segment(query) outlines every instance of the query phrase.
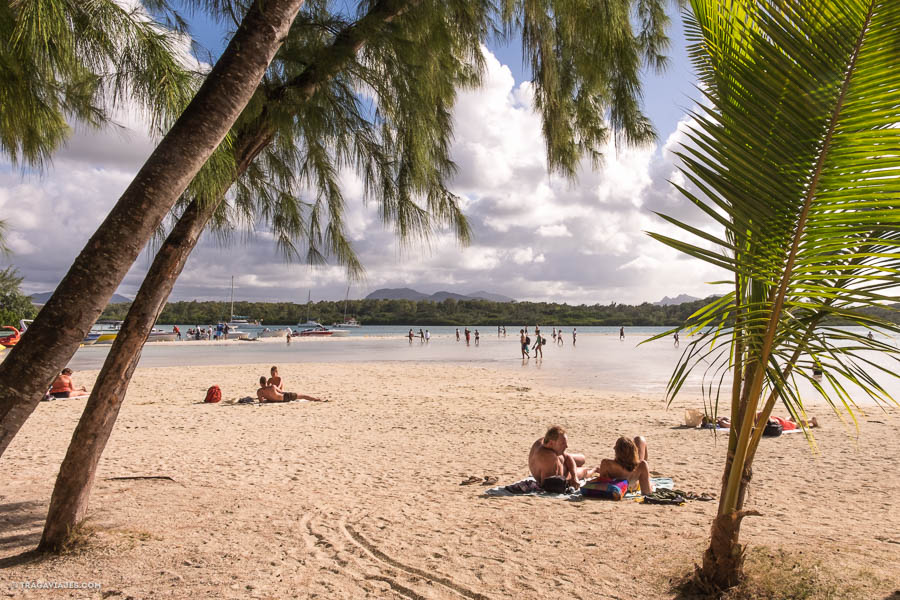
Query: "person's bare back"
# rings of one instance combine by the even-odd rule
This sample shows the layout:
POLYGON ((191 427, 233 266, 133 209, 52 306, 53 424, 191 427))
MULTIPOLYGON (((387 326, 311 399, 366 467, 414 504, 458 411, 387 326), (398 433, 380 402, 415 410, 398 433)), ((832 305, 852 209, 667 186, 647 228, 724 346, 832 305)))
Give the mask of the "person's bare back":
POLYGON ((565 430, 559 426, 551 426, 544 437, 536 440, 530 449, 528 462, 531 473, 539 485, 543 486, 546 479, 550 477, 561 477, 567 480, 568 485, 576 489, 580 487, 579 480, 583 478, 586 470, 583 466, 586 458, 580 454, 573 454, 566 452, 568 442, 565 430))

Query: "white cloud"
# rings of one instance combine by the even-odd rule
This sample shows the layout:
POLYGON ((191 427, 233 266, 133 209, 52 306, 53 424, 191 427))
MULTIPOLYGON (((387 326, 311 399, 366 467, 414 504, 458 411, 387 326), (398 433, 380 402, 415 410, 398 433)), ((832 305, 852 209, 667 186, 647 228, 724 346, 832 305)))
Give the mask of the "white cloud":
MULTIPOLYGON (((455 108, 453 157, 460 171, 450 188, 460 196, 474 232, 473 246, 461 249, 449 233, 437 235, 427 247, 401 247, 392 233, 383 229, 375 205, 362 206, 362 183, 354 173, 341 173, 348 232, 367 269, 367 281, 354 286, 350 296, 358 297, 378 287, 412 287, 428 293, 443 289, 464 293, 483 289, 522 299, 578 303, 641 302, 684 293, 700 296, 716 291, 703 283, 720 278, 710 266, 684 258, 645 235, 647 229, 679 236, 676 230, 651 214, 656 209, 683 219, 697 219, 698 213, 666 180, 683 182, 671 150, 686 139, 683 120, 658 153, 656 147, 617 150, 611 143, 605 150, 605 166, 595 171, 585 165, 575 183, 547 173, 540 119, 531 107, 531 84, 515 85, 511 71, 486 50, 487 76, 484 88, 462 92, 455 108)), ((18 176, 0 168, 0 217, 10 222, 8 240, 15 253, 11 260, 25 276, 28 292, 52 289, 152 149, 152 139, 137 125, 126 135, 116 131, 78 132, 44 178, 18 176)), ((343 268, 284 264, 264 228, 223 247, 211 236, 204 237, 187 264, 172 296, 177 299, 226 298, 234 274, 237 298, 304 301, 310 288, 314 298, 344 298, 347 283, 343 268)), ((142 255, 119 291, 133 295, 150 260, 142 255)))

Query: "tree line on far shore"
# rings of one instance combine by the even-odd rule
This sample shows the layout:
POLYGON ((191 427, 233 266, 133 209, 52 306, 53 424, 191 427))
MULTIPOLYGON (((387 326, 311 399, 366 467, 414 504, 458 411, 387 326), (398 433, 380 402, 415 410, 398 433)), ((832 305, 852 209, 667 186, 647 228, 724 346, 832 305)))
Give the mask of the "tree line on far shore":
MULTIPOLYGON (((613 303, 608 305, 574 305, 540 302, 496 302, 485 300, 463 300, 448 299, 440 302, 401 300, 350 300, 346 302, 346 315, 355 318, 363 325, 503 325, 540 324, 574 326, 678 326, 697 310, 708 304, 711 298, 674 305, 657 305, 649 303, 630 305, 613 303)), ((344 322, 345 301, 320 301, 309 304, 252 302, 241 301, 234 304, 235 314, 243 315, 264 325, 295 325, 310 319, 326 324, 344 322)), ((211 301, 181 301, 168 303, 157 321, 161 324, 189 324, 208 325, 229 319, 230 303, 211 301)), ((123 319, 130 307, 130 303, 110 304, 101 317, 108 319, 123 319)), ((895 310, 884 308, 879 316, 893 320, 900 319, 895 310)))

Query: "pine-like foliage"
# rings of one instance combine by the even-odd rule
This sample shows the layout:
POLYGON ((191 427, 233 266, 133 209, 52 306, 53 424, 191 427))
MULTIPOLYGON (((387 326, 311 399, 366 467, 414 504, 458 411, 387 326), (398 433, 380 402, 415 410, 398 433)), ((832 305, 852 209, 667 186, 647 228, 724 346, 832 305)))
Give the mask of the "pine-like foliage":
MULTIPOLYGON (((3 0, 0 4, 0 153, 5 154, 13 163, 41 169, 71 132, 71 120, 90 127, 108 123, 110 108, 127 96, 144 109, 155 127, 164 127, 188 103, 197 82, 176 54, 179 31, 162 27, 152 20, 143 8, 112 0, 3 0)), ((162 15, 169 15, 168 24, 180 24, 178 15, 162 0, 147 3, 162 15)))
MULTIPOLYGON (((640 109, 640 74, 642 67, 663 68, 667 21, 662 0, 614 2, 490 2, 482 0, 382 0, 360 2, 352 15, 343 2, 307 2, 257 94, 232 132, 236 153, 217 164, 234 163, 235 173, 224 182, 209 174, 183 200, 217 201, 230 190, 213 223, 223 238, 237 226, 262 220, 271 228, 284 257, 322 264, 329 256, 347 268, 350 276, 361 276, 363 267, 346 236, 341 173, 350 170, 363 181, 366 200, 376 203, 385 226, 394 228, 402 243, 426 241, 436 229, 450 228, 460 243, 468 243, 470 230, 457 198, 446 186, 456 169, 450 156, 453 106, 458 90, 480 85, 483 72, 481 45, 493 37, 520 35, 534 76, 536 107, 542 115, 549 168, 573 178, 584 157, 597 164, 611 132, 627 143, 651 142, 655 133, 640 109), (307 83, 318 77, 323 81, 310 93, 307 83), (254 150, 248 154, 242 140, 254 139, 254 150)), ((214 14, 225 17, 243 12, 243 2, 212 0, 204 4, 214 14)))

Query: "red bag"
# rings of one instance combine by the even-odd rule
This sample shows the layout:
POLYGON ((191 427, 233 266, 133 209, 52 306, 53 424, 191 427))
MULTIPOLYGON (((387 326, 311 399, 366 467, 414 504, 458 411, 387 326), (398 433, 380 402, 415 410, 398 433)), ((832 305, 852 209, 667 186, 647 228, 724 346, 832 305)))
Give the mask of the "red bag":
POLYGON ((221 389, 216 385, 212 385, 207 391, 206 397, 204 402, 209 403, 217 403, 221 401, 222 397, 221 389))

